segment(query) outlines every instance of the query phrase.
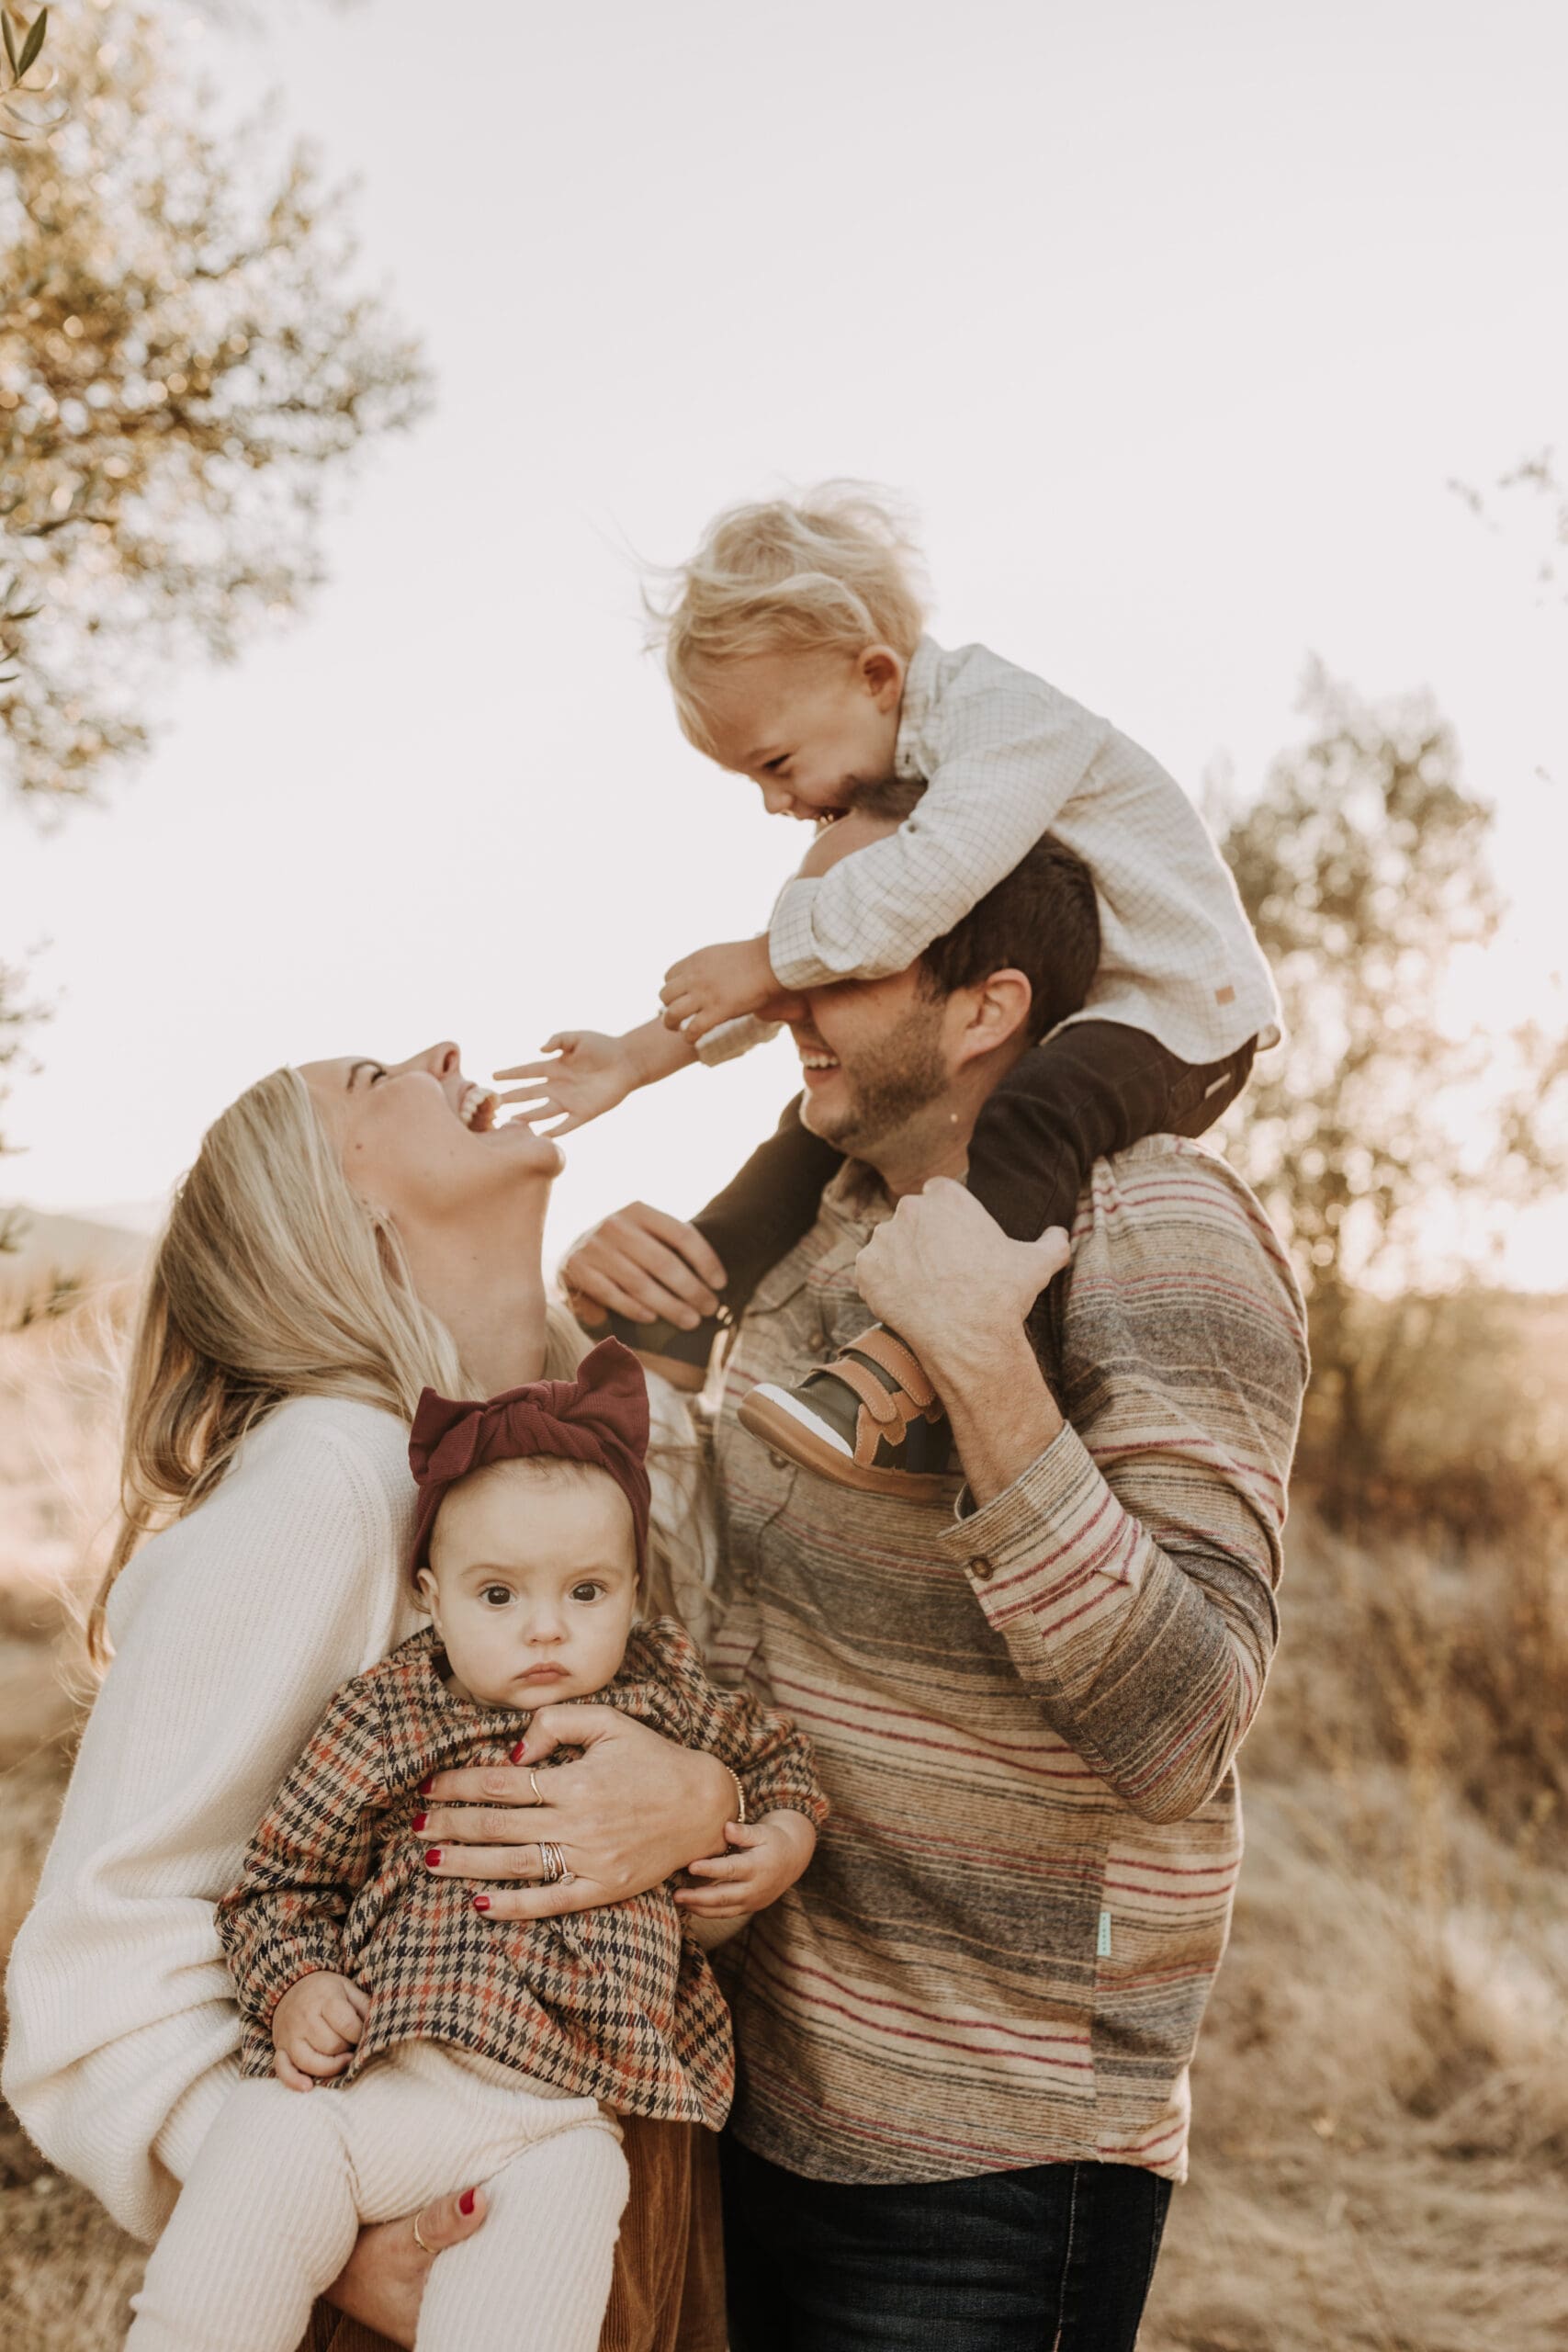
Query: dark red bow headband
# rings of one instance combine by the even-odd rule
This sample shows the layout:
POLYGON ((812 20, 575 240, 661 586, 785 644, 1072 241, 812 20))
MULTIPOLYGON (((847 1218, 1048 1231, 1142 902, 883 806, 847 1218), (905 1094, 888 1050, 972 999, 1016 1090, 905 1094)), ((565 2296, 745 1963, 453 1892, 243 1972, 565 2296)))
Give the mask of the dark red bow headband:
POLYGON ((650 1487, 645 1460, 650 1421, 643 1371, 633 1353, 615 1339, 605 1339, 582 1360, 576 1380, 536 1382, 479 1404, 450 1401, 428 1387, 423 1392, 413 1421, 409 1448, 411 1468, 420 1491, 412 1558, 413 1572, 427 1565, 429 1534, 441 1504, 452 1485, 487 1464, 538 1455, 593 1464, 609 1471, 628 1499, 633 1513, 639 1579, 644 1572, 650 1487))

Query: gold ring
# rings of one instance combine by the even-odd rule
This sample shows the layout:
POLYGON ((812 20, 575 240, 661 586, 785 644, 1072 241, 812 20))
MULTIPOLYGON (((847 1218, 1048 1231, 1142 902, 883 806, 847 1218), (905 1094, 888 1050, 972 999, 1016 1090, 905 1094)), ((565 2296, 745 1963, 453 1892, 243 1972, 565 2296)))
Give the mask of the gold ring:
POLYGON ((553 1884, 563 1881, 569 1876, 560 1845, 557 1841, 546 1840, 538 1843, 545 1884, 553 1884))
POLYGON ((432 2257, 439 2250, 430 2247, 423 2236, 420 2228, 420 2219, 426 2209, 423 2208, 413 2217, 412 2225, 413 2236, 418 2246, 428 2256, 432 2257))
POLYGON ((536 1771, 530 1770, 528 1776, 533 1795, 533 1801, 536 1805, 543 1805, 544 1800, 537 1785, 536 1771))

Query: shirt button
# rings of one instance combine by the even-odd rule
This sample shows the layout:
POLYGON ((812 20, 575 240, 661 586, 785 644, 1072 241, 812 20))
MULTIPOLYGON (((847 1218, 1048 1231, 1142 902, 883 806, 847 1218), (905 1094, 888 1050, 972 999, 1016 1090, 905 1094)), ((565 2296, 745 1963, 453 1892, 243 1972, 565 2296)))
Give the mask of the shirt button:
POLYGON ((784 1470, 789 1466, 788 1458, 776 1450, 768 1449, 768 1460, 775 1469, 784 1470))
POLYGON ((987 1555, 976 1555, 970 1558, 966 1563, 969 1572, 978 1580, 987 1580, 992 1576, 994 1564, 987 1555))

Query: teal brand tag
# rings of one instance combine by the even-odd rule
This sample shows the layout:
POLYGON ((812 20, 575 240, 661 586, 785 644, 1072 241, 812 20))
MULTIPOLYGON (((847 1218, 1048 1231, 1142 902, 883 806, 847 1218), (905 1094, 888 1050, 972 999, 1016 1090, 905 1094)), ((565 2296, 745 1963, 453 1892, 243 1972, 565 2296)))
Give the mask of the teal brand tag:
POLYGON ((1108 1910, 1103 1910, 1099 1914, 1097 1946, 1097 1956, 1102 1958, 1111 1956, 1111 1913, 1108 1910))

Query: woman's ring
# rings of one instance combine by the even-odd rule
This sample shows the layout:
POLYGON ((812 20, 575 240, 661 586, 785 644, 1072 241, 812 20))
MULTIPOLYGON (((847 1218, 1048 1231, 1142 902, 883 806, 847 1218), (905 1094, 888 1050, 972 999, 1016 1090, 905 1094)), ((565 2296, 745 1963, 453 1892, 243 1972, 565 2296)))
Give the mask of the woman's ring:
POLYGON ((569 1876, 560 1845, 555 1841, 547 1840, 539 1842, 538 1848, 544 1877, 543 1883, 553 1884, 566 1880, 569 1876))
POLYGON ((530 1770, 528 1776, 533 1795, 533 1801, 536 1805, 542 1805, 544 1801, 537 1785, 536 1771, 530 1770))
POLYGON ((413 2235, 417 2245, 428 2256, 433 2257, 438 2250, 429 2246, 421 2233, 420 2221, 425 2209, 422 2208, 413 2217, 412 2225, 413 2235))

